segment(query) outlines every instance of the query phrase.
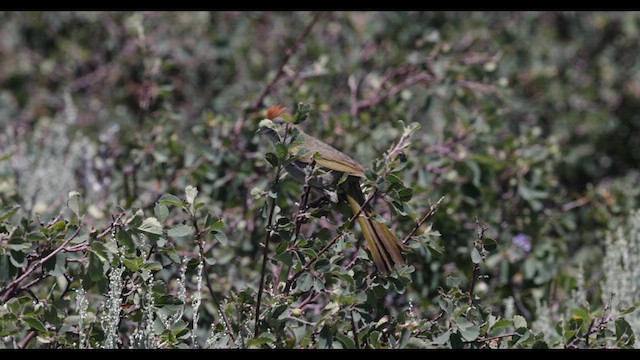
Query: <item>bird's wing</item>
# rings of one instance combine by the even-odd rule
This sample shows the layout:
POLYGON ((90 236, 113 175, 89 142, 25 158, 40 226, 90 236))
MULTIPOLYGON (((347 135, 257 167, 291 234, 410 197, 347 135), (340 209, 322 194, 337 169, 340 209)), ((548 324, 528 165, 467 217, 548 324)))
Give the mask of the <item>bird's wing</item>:
MULTIPOLYGON (((344 153, 323 142, 300 131, 300 135, 304 136, 304 144, 299 146, 308 150, 305 154, 301 156, 300 160, 307 163, 311 163, 313 161, 315 152, 319 154, 315 158, 317 165, 331 170, 343 172, 353 176, 364 177, 364 167, 344 153)), ((291 149, 293 153, 297 153, 298 149, 298 146, 291 149)))

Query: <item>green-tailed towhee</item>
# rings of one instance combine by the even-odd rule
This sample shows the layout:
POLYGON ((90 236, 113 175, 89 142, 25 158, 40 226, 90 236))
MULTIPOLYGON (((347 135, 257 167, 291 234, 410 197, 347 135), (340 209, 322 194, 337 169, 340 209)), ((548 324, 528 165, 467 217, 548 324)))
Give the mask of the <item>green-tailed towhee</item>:
MULTIPOLYGON (((364 177, 364 167, 347 155, 322 141, 307 134, 291 123, 287 123, 288 129, 296 129, 295 141, 302 143, 289 148, 292 155, 297 153, 302 148, 308 150, 292 162, 284 167, 293 178, 302 183, 305 182, 305 168, 315 160, 315 169, 321 173, 310 178, 309 185, 327 195, 335 203, 339 201, 336 193, 344 197, 354 213, 361 212, 357 218, 376 266, 381 273, 388 274, 393 268, 394 264, 405 265, 401 252, 407 248, 384 224, 374 220, 375 212, 369 204, 360 212, 361 207, 366 202, 360 186, 360 179, 364 177), (347 176, 346 181, 336 185, 346 172, 347 176)), ((274 143, 282 142, 285 134, 284 121, 281 116, 285 109, 279 106, 273 106, 267 110, 267 119, 272 121, 263 121, 260 125, 259 133, 267 134, 274 143)))

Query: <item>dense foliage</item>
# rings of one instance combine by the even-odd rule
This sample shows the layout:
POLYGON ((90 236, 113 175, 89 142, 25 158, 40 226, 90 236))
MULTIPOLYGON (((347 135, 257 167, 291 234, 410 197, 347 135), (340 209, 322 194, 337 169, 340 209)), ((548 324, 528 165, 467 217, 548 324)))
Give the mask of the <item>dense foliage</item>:
POLYGON ((527 348, 538 347, 573 348, 634 347, 640 316, 635 310, 640 290, 640 167, 640 15, 636 13, 544 12, 293 12, 3 12, 0 21, 0 347, 13 348, 220 348, 527 348), (304 211, 306 188, 286 175, 283 167, 297 157, 288 150, 292 143, 272 144, 255 133, 267 107, 283 104, 304 130, 350 155, 368 168, 364 186, 382 221, 410 246, 406 265, 386 277, 376 272, 360 233, 345 205, 304 211))

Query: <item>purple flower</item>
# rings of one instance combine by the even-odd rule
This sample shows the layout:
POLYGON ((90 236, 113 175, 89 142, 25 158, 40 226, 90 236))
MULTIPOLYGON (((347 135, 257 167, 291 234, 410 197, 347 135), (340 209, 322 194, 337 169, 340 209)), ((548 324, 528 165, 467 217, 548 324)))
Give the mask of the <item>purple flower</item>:
POLYGON ((526 253, 530 252, 532 247, 531 240, 531 236, 521 233, 513 237, 512 240, 513 244, 517 245, 519 247, 526 253))

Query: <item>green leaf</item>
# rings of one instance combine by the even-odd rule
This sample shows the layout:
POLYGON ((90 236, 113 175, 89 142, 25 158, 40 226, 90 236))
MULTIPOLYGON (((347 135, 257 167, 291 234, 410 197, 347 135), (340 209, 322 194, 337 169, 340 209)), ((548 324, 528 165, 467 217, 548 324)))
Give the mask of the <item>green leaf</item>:
POLYGON ((138 228, 140 231, 149 233, 157 235, 162 235, 163 231, 161 223, 154 217, 147 217, 138 228))
POLYGON ((48 272, 49 275, 54 276, 60 276, 66 274, 66 263, 67 255, 61 251, 44 263, 43 266, 48 272))
POLYGON ((446 286, 451 288, 460 286, 461 282, 461 278, 456 276, 450 275, 452 276, 447 276, 446 281, 446 286))
POLYGON ((544 341, 538 340, 533 344, 531 348, 534 349, 549 349, 549 348, 548 344, 544 341))
POLYGON ((249 339, 247 342, 247 346, 251 348, 253 348, 257 347, 261 345, 268 344, 272 343, 276 341, 275 335, 274 334, 265 332, 266 333, 262 333, 256 338, 249 339))
POLYGON ((68 193, 68 196, 67 205, 77 217, 80 217, 80 193, 76 191, 72 191, 68 193))
POLYGON ((198 192, 197 188, 190 185, 187 185, 185 189, 186 200, 189 205, 193 205, 198 192))
POLYGON ((464 343, 463 342, 460 334, 456 333, 452 333, 450 337, 450 342, 452 350, 453 349, 461 349, 464 347, 464 343))
POLYGON ((124 259, 123 264, 129 269, 135 272, 139 270, 143 263, 143 259, 141 258, 128 258, 124 259))
POLYGON ((578 317, 584 320, 585 321, 591 321, 591 317, 588 309, 584 307, 581 307, 573 309, 573 313, 578 317))
POLYGON ((302 103, 298 103, 298 108, 295 114, 294 115, 292 120, 294 124, 299 124, 306 120, 308 117, 310 110, 310 105, 308 104, 302 103))
POLYGON ((9 210, 2 209, 2 212, 0 212, 0 221, 3 221, 10 218, 12 216, 20 209, 20 205, 15 205, 8 209, 9 210))
POLYGON ((13 266, 17 268, 20 268, 28 263, 25 255, 22 251, 16 251, 12 250, 8 253, 10 253, 10 261, 13 266))
POLYGON ((481 255, 477 249, 478 248, 473 248, 471 254, 471 259, 474 264, 478 264, 482 262, 482 260, 483 260, 481 255))
POLYGON ((128 231, 124 230, 118 230, 116 234, 116 239, 119 243, 127 248, 132 250, 136 248, 136 246, 131 235, 128 231))
POLYGON ((496 250, 497 248, 497 243, 495 239, 489 238, 485 238, 483 242, 483 247, 487 252, 491 252, 496 250))
POLYGON ((525 318, 523 316, 519 315, 514 315, 513 319, 513 323, 516 330, 522 328, 527 328, 527 322, 525 318))
POLYGON ((615 322, 615 326, 616 336, 617 340, 621 340, 625 335, 629 338, 633 337, 634 335, 633 331, 629 323, 623 318, 618 318, 615 322))
POLYGON ((379 331, 375 330, 371 332, 369 336, 369 341, 371 345, 374 349, 381 349, 382 347, 380 343, 381 334, 379 331))
POLYGON ((632 313, 636 310, 636 306, 632 306, 626 309, 622 310, 621 309, 620 315, 627 315, 632 313))
POLYGON ((159 202, 166 205, 169 205, 181 207, 185 207, 185 204, 181 199, 176 196, 172 194, 165 194, 160 198, 159 202))
POLYGON ((212 230, 219 230, 224 227, 224 222, 220 218, 216 216, 211 214, 207 214, 207 217, 205 223, 205 227, 209 228, 212 230))
POLYGON ((280 262, 281 262, 290 267, 292 266, 293 262, 293 258, 291 252, 284 252, 277 256, 276 255, 276 259, 280 262))
POLYGON ((43 332, 43 333, 47 332, 47 331, 43 323, 38 319, 34 317, 30 316, 24 316, 22 319, 23 323, 24 322, 29 326, 38 332, 43 332))
POLYGON ((513 324, 513 321, 508 319, 499 319, 491 328, 492 332, 493 331, 510 326, 513 324))
POLYGON ((303 292, 307 291, 312 288, 313 282, 313 277, 308 272, 304 272, 306 273, 301 274, 297 280, 296 282, 296 286, 297 290, 303 292))
POLYGON ((161 223, 165 222, 169 214, 169 211, 167 206, 163 203, 157 203, 155 207, 154 208, 154 214, 160 223, 161 223))
POLYGON ((276 154, 277 158, 281 161, 284 161, 286 158, 287 157, 288 151, 287 147, 283 144, 281 143, 277 143, 275 146, 276 154))
POLYGON ((355 344, 354 340, 350 337, 340 332, 336 332, 336 339, 342 344, 345 349, 355 349, 355 344))
POLYGON ((473 341, 477 339, 480 333, 480 329, 479 326, 475 324, 465 329, 460 328, 459 331, 460 335, 467 341, 473 341))
POLYGON ((451 335, 451 331, 448 329, 443 333, 436 337, 433 341, 435 344, 439 345, 443 345, 449 341, 451 335))
POLYGON ((398 190, 398 195, 400 201, 407 202, 412 199, 413 193, 413 189, 411 188, 405 188, 399 191, 398 190))
POLYGON ((159 262, 155 261, 149 261, 145 263, 144 263, 142 267, 142 269, 148 270, 151 271, 158 271, 162 270, 162 266, 159 262))
POLYGON ((423 340, 418 338, 412 337, 410 337, 405 347, 407 349, 427 349, 431 348, 430 344, 423 340))
POLYGON ((227 235, 221 232, 215 231, 213 234, 214 238, 218 241, 223 245, 228 245, 228 240, 227 235))
POLYGON ((46 239, 46 237, 43 233, 39 231, 35 231, 27 234, 27 239, 30 241, 42 241, 46 239))
POLYGON ((408 342, 411 337, 412 332, 409 330, 405 328, 402 332, 402 334, 398 348, 405 348, 408 342))
POLYGON ((329 325, 325 324, 323 328, 321 330, 319 334, 318 343, 318 348, 323 349, 331 349, 333 340, 331 328, 329 325))
POLYGON ((179 224, 167 230, 167 235, 171 237, 179 237, 188 236, 194 233, 195 229, 191 226, 183 224, 179 224))
POLYGON ((278 158, 274 153, 270 152, 269 152, 265 155, 265 159, 274 167, 277 167, 279 163, 278 158))

